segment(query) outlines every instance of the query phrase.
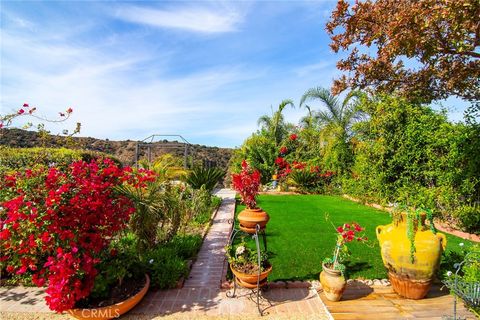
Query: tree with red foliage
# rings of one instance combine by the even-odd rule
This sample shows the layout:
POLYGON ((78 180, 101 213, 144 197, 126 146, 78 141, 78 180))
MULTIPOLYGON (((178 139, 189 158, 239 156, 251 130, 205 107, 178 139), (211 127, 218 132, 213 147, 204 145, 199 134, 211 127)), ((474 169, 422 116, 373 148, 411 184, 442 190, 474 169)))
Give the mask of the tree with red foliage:
POLYGON ((346 0, 339 0, 326 27, 332 41, 330 45, 334 52, 347 51, 349 55, 337 63, 337 68, 348 73, 334 82, 332 93, 337 94, 347 88, 372 88, 376 91, 389 93, 397 92, 409 100, 426 103, 453 95, 472 101, 480 101, 480 2, 476 0, 453 1, 449 0, 398 0, 356 1, 352 6, 346 0))

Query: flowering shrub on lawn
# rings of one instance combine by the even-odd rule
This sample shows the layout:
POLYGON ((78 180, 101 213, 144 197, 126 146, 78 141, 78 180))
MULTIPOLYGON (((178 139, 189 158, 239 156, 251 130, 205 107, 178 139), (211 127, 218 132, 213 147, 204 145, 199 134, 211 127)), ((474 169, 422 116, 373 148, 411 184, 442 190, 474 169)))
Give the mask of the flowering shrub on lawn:
POLYGON ((0 205, 0 246, 2 253, 0 267, 8 272, 20 275, 28 272, 33 274, 32 281, 38 286, 48 285, 46 301, 50 309, 60 312, 72 308, 78 300, 87 297, 92 290, 97 272, 96 266, 100 261, 101 253, 107 249, 114 235, 125 228, 134 209, 132 202, 126 197, 116 193, 115 187, 125 183, 141 188, 145 182, 153 179, 153 174, 145 170, 134 174, 130 168, 121 168, 108 158, 89 162, 77 161, 64 170, 53 167, 49 168, 42 166, 5 176, 0 182, 0 199, 4 200, 0 205))
POLYGON ((256 197, 259 192, 261 176, 259 170, 252 170, 244 159, 242 162, 242 171, 237 174, 232 174, 232 183, 235 190, 239 192, 243 202, 247 208, 251 209, 256 208, 256 197))

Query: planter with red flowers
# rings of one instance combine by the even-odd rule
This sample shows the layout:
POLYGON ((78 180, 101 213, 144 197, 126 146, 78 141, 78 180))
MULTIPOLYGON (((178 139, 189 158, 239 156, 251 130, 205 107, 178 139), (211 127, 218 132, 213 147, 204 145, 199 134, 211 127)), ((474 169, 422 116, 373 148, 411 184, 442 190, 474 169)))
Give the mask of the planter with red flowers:
POLYGON ((256 198, 259 192, 260 184, 260 173, 258 170, 254 170, 249 166, 245 160, 242 163, 242 171, 237 174, 232 174, 232 181, 234 189, 240 194, 242 201, 247 207, 239 213, 238 218, 241 230, 250 234, 254 234, 256 231, 256 226, 259 225, 260 230, 264 230, 269 220, 269 216, 267 213, 257 206, 256 198))
MULTIPOLYGON (((130 184, 136 188, 141 187, 143 181, 150 178, 148 173, 135 173, 130 168, 119 166, 111 160, 98 158, 89 162, 77 161, 64 168, 40 166, 5 175, 0 182, 0 232, 2 259, 0 259, 0 270, 7 270, 7 277, 31 276, 32 282, 39 287, 46 287, 46 303, 50 309, 59 313, 84 306, 81 303, 94 298, 94 293, 111 290, 110 282, 119 282, 125 287, 128 283, 130 269, 139 272, 129 287, 135 287, 123 295, 127 300, 130 309, 142 296, 135 293, 147 291, 149 281, 142 270, 133 264, 134 260, 123 253, 110 252, 117 235, 126 228, 131 214, 136 210, 130 199, 118 193, 116 187, 125 184, 130 184), (127 299, 136 295, 135 301, 127 299), (127 261, 132 268, 126 266, 127 261)), ((118 313, 109 313, 106 318, 118 317, 118 313)))
POLYGON ((345 265, 341 263, 344 257, 348 255, 349 253, 346 243, 356 240, 357 241, 365 241, 368 239, 360 234, 358 234, 364 230, 361 226, 354 222, 337 227, 337 242, 333 253, 333 257, 324 258, 322 265, 323 270, 320 274, 320 281, 326 298, 331 301, 339 301, 342 297, 344 291, 346 287, 345 270, 345 265))

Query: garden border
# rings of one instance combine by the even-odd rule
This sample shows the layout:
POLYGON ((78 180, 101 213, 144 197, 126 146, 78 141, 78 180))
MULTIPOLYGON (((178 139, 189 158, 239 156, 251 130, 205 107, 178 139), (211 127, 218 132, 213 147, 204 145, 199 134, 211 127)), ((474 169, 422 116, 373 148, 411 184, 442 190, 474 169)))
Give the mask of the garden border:
MULTIPOLYGON (((449 234, 459 237, 463 239, 468 240, 475 242, 480 243, 480 236, 473 234, 468 233, 452 228, 437 220, 436 219, 435 224, 436 229, 449 234)), ((373 208, 391 213, 393 209, 389 207, 385 207, 375 203, 370 203, 357 198, 351 196, 347 194, 343 194, 342 197, 351 201, 358 203, 360 203, 373 208)))

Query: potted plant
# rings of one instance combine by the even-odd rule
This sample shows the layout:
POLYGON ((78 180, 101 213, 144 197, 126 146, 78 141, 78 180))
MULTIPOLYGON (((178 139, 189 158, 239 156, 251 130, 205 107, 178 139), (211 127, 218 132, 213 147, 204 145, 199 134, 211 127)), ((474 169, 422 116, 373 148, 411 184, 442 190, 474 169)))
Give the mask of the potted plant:
POLYGON ((150 286, 150 278, 146 272, 146 267, 139 257, 135 237, 131 234, 113 242, 110 250, 104 253, 100 263, 96 266, 98 273, 95 279, 94 286, 88 297, 77 302, 74 309, 67 310, 69 314, 78 319, 109 319, 116 318, 132 309, 134 306, 140 302, 147 292, 150 286))
POLYGON ((437 233, 433 223, 432 211, 426 209, 406 209, 393 212, 393 223, 383 226, 377 226, 376 231, 377 238, 380 244, 383 263, 388 270, 389 278, 393 288, 399 295, 411 299, 421 299, 427 294, 439 265, 442 253, 445 250, 447 242, 445 235, 441 233, 437 233), (424 222, 428 219, 429 225, 424 222))
POLYGON ((269 220, 269 216, 267 213, 257 206, 256 198, 259 192, 261 176, 259 170, 252 170, 244 159, 242 162, 242 171, 237 174, 232 174, 232 178, 233 188, 240 194, 242 201, 247 207, 239 213, 238 218, 240 225, 240 229, 248 233, 252 234, 256 232, 256 227, 258 224, 261 230, 265 229, 266 225, 269 220))
POLYGON ((335 248, 333 252, 333 256, 324 259, 322 265, 323 270, 320 274, 320 281, 324 292, 327 299, 331 301, 339 301, 341 298, 346 287, 346 281, 344 273, 345 271, 345 265, 341 262, 349 253, 346 243, 356 240, 357 241, 366 241, 368 238, 358 234, 364 230, 359 224, 353 222, 349 224, 347 223, 341 226, 337 227, 337 239, 335 248))
MULTIPOLYGON (((105 254, 110 251, 110 245, 127 226, 128 219, 135 209, 130 199, 117 193, 114 188, 124 183, 132 183, 136 185, 146 178, 142 173, 135 174, 128 168, 122 168, 109 159, 97 159, 90 162, 77 161, 64 168, 40 166, 6 175, 0 181, 0 211, 2 218, 0 225, 0 247, 3 256, 0 262, 0 269, 14 276, 31 278, 33 283, 40 287, 46 286, 46 302, 50 309, 60 313, 75 308, 77 302, 89 297, 94 288, 97 276, 103 272, 101 266, 106 258, 105 254)), ((142 286, 149 282, 142 279, 142 286)))
POLYGON ((243 239, 237 246, 230 245, 226 247, 226 254, 231 270, 235 277, 235 281, 241 286, 252 289, 257 287, 257 283, 261 286, 266 284, 268 275, 271 271, 272 267, 268 260, 268 254, 265 252, 258 252, 249 248, 243 239))

